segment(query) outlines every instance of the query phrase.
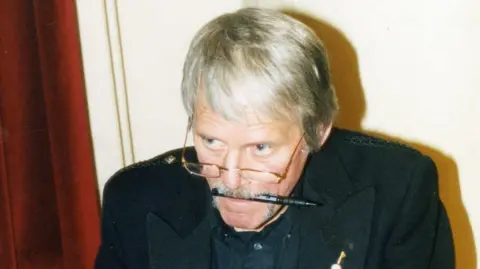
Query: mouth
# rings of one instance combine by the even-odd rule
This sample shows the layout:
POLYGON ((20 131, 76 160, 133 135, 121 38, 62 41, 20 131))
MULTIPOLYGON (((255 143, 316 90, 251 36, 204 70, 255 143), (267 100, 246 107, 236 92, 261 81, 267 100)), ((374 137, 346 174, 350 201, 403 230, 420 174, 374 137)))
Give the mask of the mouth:
POLYGON ((227 197, 217 196, 216 198, 215 196, 216 201, 216 205, 217 209, 222 209, 227 212, 238 214, 247 214, 252 210, 252 206, 254 206, 259 202, 243 199, 245 198, 239 198, 227 197))
POLYGON ((253 202, 243 198, 227 197, 218 197, 218 198, 228 202, 228 203, 239 204, 246 204, 251 202, 253 202))
POLYGON ((222 192, 215 188, 211 190, 213 196, 232 199, 248 201, 261 202, 265 203, 276 204, 286 206, 286 205, 301 206, 314 207, 321 206, 324 204, 322 203, 310 201, 302 198, 294 198, 285 196, 281 196, 268 194, 261 194, 248 197, 243 196, 241 197, 236 196, 232 196, 222 192))
POLYGON ((211 191, 213 196, 219 200, 217 201, 222 201, 226 204, 223 205, 228 205, 236 207, 246 207, 255 204, 259 203, 263 203, 267 202, 257 198, 258 196, 262 194, 242 194, 234 193, 222 192, 219 190, 215 188, 214 187, 211 191))
POLYGON ((220 197, 231 200, 242 200, 246 201, 251 200, 257 196, 253 195, 249 195, 236 193, 228 192, 223 192, 217 189, 218 188, 213 188, 211 191, 212 195, 218 197, 220 197))

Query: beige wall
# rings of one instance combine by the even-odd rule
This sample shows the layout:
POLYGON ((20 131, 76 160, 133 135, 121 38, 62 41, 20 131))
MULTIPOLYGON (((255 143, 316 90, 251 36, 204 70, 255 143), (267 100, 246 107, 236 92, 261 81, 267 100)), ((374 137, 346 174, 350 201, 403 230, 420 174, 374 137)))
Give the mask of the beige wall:
POLYGON ((138 1, 122 0, 78 0, 77 4, 88 101, 99 185, 101 191, 106 181, 115 171, 128 164, 149 158, 169 149, 182 146, 186 124, 186 116, 183 111, 178 90, 180 84, 182 63, 190 40, 200 25, 223 12, 240 8, 242 4, 242 0, 205 0, 201 1, 181 0, 167 2, 155 0, 138 1))
POLYGON ((479 204, 480 178, 480 91, 480 78, 475 75, 480 69, 480 35, 477 27, 480 23, 480 2, 473 0, 441 1, 435 0, 373 1, 342 0, 332 1, 304 0, 238 0, 170 1, 88 0, 77 0, 88 97, 100 190, 111 174, 125 165, 154 156, 166 150, 181 146, 185 130, 186 118, 181 105, 179 90, 182 62, 190 39, 199 26, 215 15, 247 5, 257 5, 280 8, 285 6, 305 13, 297 17, 314 28, 324 40, 332 58, 334 80, 339 93, 342 112, 337 125, 362 130, 403 141, 430 155, 437 163, 440 175, 441 195, 451 216, 457 247, 458 268, 474 269, 477 256, 474 251, 474 240, 480 243, 480 208, 474 205, 479 204))
POLYGON ((343 112, 339 120, 339 125, 362 130, 401 140, 430 155, 437 162, 440 178, 440 194, 451 217, 457 251, 458 268, 476 269, 475 262, 480 256, 475 253, 474 240, 480 243, 480 180, 480 75, 480 32, 477 27, 480 23, 480 1, 474 0, 440 1, 436 0, 368 1, 347 0, 337 1, 297 0, 286 2, 314 18, 303 19, 320 33, 323 37, 332 56, 334 78, 343 112), (330 24, 319 22, 316 18, 322 18, 330 24))

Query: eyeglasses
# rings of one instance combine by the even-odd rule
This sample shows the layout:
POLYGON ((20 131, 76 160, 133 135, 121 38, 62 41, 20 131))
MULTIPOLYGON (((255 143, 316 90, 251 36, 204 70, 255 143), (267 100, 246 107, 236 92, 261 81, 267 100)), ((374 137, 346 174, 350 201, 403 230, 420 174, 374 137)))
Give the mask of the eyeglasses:
POLYGON ((300 139, 297 143, 295 147, 285 168, 283 173, 279 173, 245 168, 239 169, 231 169, 220 166, 215 164, 190 162, 185 159, 186 146, 188 135, 190 128, 187 128, 187 133, 186 135, 182 153, 182 164, 185 169, 191 174, 207 178, 220 178, 222 171, 233 171, 238 172, 239 176, 250 181, 255 181, 264 183, 277 184, 285 179, 292 162, 295 154, 304 136, 303 133, 300 139))

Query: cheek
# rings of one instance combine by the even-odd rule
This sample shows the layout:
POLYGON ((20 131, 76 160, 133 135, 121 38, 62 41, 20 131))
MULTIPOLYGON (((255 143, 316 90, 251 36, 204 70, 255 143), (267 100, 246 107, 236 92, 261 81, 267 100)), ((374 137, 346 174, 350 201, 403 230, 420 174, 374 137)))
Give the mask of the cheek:
POLYGON ((289 169, 286 177, 283 181, 278 184, 278 189, 279 195, 288 196, 293 190, 297 184, 302 174, 305 161, 303 160, 299 160, 293 163, 292 163, 290 168, 289 169))
POLYGON ((205 149, 203 149, 200 147, 195 147, 197 156, 198 162, 203 163, 215 163, 216 161, 213 157, 212 159, 212 155, 207 153, 205 149))
POLYGON ((206 155, 203 150, 200 146, 199 147, 196 141, 194 146, 196 153, 199 163, 200 162, 204 162, 206 158, 205 159, 206 155))
POLYGON ((248 190, 249 192, 257 194, 260 193, 270 193, 276 195, 280 194, 278 193, 280 189, 280 184, 269 184, 261 182, 249 181, 249 185, 244 185, 244 188, 248 190))
POLYGON ((206 178, 206 180, 210 188, 210 189, 217 188, 218 188, 221 181, 219 178, 206 178))
POLYGON ((206 147, 199 146, 195 146, 196 155, 197 155, 198 162, 205 163, 213 164, 222 165, 225 157, 225 152, 221 151, 217 152, 212 152, 211 150, 204 148, 206 147))

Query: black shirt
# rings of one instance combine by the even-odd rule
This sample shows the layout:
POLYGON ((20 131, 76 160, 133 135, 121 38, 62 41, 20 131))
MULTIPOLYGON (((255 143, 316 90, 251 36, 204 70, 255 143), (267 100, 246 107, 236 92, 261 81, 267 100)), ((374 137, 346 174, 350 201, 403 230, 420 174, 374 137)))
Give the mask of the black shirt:
POLYGON ((212 217, 212 268, 219 269, 296 269, 298 254, 298 230, 292 221, 292 215, 295 208, 289 208, 286 212, 275 221, 267 226, 259 232, 237 232, 231 227, 225 224, 217 210, 215 212, 212 217))

